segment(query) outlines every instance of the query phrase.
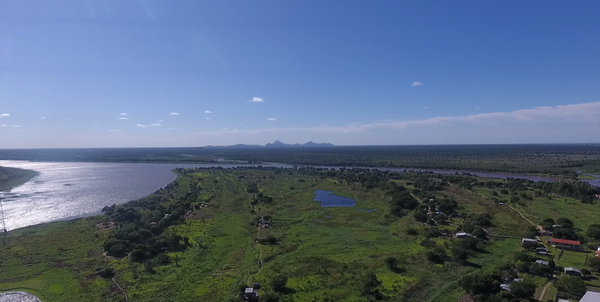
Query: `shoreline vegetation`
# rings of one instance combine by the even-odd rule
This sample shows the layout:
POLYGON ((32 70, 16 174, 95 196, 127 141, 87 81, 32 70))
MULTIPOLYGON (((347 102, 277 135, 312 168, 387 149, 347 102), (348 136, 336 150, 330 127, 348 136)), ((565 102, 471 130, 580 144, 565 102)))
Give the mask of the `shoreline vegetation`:
POLYGON ((0 191, 8 191, 15 187, 22 185, 30 180, 34 177, 38 175, 38 172, 31 170, 22 169, 16 168, 4 167, 0 166, 0 191))
MULTIPOLYGON (((455 302, 467 294, 483 301, 511 301, 516 295, 499 291, 499 283, 518 276, 526 283, 518 298, 534 297, 531 288, 540 292, 552 276, 535 266, 536 253, 520 246, 520 237, 536 237, 535 224, 552 219, 560 224, 554 231, 565 238, 582 240, 587 248, 595 247, 597 234, 589 232, 600 212, 599 201, 592 198, 599 190, 582 182, 536 183, 521 179, 489 179, 466 175, 343 169, 239 167, 229 168, 176 169, 177 179, 149 196, 121 205, 104 208, 101 215, 28 227, 8 232, 0 243, 0 291, 27 291, 46 301, 124 301, 124 292, 133 301, 242 301, 243 290, 258 281, 261 301, 418 301, 455 302), (319 189, 356 200, 356 206, 323 208, 314 200, 314 191, 319 189), (471 238, 456 238, 457 231, 472 234, 471 238)), ((598 271, 586 264, 584 253, 568 252, 560 259, 554 258, 559 252, 549 247, 552 255, 542 257, 558 266, 588 268, 595 277, 598 271)), ((600 286, 599 278, 585 280, 587 287, 600 286)), ((572 295, 551 287, 546 293, 572 295)))

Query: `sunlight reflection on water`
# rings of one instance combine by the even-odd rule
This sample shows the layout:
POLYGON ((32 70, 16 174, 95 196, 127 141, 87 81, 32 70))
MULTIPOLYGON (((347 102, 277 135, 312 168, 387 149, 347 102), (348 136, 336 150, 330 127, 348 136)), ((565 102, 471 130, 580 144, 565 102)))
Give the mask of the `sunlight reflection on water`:
MULTIPOLYGON (((97 214, 105 205, 120 204, 146 196, 165 186, 177 177, 171 170, 177 167, 189 168, 215 165, 187 164, 139 164, 117 163, 75 163, 8 161, 0 161, 0 166, 30 169, 36 171, 40 174, 28 182, 8 192, 4 192, 3 206, 5 214, 6 228, 9 230, 52 221, 69 219, 97 214)), ((219 165, 225 167, 230 165, 219 165)))

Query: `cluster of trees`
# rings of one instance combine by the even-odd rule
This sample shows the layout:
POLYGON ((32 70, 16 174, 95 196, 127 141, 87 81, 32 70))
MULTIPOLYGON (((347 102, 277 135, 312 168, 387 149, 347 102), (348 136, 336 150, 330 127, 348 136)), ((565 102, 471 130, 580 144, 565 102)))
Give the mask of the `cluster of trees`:
MULTIPOLYGON (((175 182, 145 198, 119 206, 114 205, 105 207, 101 210, 109 220, 115 222, 115 228, 109 235, 103 246, 108 255, 116 257, 123 257, 128 254, 133 262, 143 262, 153 258, 161 253, 185 250, 190 244, 188 238, 177 235, 166 231, 169 226, 183 223, 185 219, 184 214, 191 208, 190 195, 172 203, 169 207, 162 206, 161 202, 169 199, 178 188, 179 183, 175 182)), ((161 262, 166 261, 162 258, 161 262)))
POLYGON ((506 291, 500 291, 500 284, 504 281, 501 274, 497 272, 488 273, 482 272, 476 272, 462 278, 459 282, 462 288, 473 297, 476 302, 505 302, 522 301, 522 299, 530 298, 535 294, 536 286, 535 284, 527 281, 514 281, 510 282, 510 292, 506 291))
MULTIPOLYGON (((486 187, 491 189, 498 188, 502 194, 512 194, 511 201, 516 203, 521 199, 530 200, 534 197, 551 197, 551 195, 556 195, 575 198, 580 200, 584 203, 593 203, 596 194, 600 194, 600 189, 589 184, 590 183, 575 180, 569 181, 545 182, 546 181, 535 182, 530 180, 517 178, 509 178, 504 181, 479 181, 474 184, 481 187, 486 187), (525 191, 532 191, 534 196, 528 195, 525 191)), ((497 196, 497 191, 495 195, 497 196)))
POLYGON ((577 240, 584 239, 577 234, 572 221, 569 219, 561 217, 556 220, 549 218, 544 219, 540 224, 545 230, 552 231, 554 238, 558 238, 572 240, 577 240))

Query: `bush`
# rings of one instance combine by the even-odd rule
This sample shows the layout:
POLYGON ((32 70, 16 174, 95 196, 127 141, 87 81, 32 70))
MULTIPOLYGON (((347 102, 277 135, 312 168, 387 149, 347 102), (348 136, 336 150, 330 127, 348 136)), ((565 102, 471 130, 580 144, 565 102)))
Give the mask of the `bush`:
POLYGON ((286 285, 288 280, 288 276, 280 274, 276 275, 274 277, 271 281, 271 286, 274 291, 279 292, 284 292, 286 289, 286 285))
POLYGON ((536 285, 534 283, 528 282, 517 282, 519 281, 510 283, 510 287, 511 293, 517 297, 522 299, 532 297, 535 293, 536 289, 536 285))
POLYGON ((406 230, 406 233, 409 235, 418 235, 418 231, 417 230, 413 228, 410 228, 406 230))
POLYGON ((565 276, 558 279, 554 284, 559 291, 579 297, 586 293, 586 287, 584 281, 580 277, 572 276, 565 276))
POLYGON ((98 276, 99 275, 103 278, 111 278, 115 275, 114 270, 112 267, 106 267, 98 272, 98 276))

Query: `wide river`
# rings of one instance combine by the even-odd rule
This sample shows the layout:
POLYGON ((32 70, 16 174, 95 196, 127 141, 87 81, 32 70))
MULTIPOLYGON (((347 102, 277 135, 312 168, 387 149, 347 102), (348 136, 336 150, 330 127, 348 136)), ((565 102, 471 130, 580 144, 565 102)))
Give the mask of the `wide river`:
MULTIPOLYGON (((105 205, 120 204, 146 196, 165 186, 177 177, 171 170, 180 167, 186 168, 203 167, 237 167, 241 164, 158 164, 134 163, 44 162, 9 161, 0 160, 0 166, 30 169, 40 173, 28 182, 7 192, 3 192, 2 205, 4 212, 6 229, 10 230, 53 221, 70 219, 98 214, 105 205)), ((534 176, 514 175, 480 172, 469 172, 474 175, 492 178, 516 177, 529 179, 535 181, 552 181, 551 179, 534 176)), ((262 166, 292 167, 291 165, 274 163, 266 163, 262 166)), ((444 174, 455 173, 455 171, 433 170, 426 170, 444 174)), ((404 171, 400 168, 376 168, 381 170, 404 171)), ((600 187, 600 180, 596 179, 587 181, 600 187)))

